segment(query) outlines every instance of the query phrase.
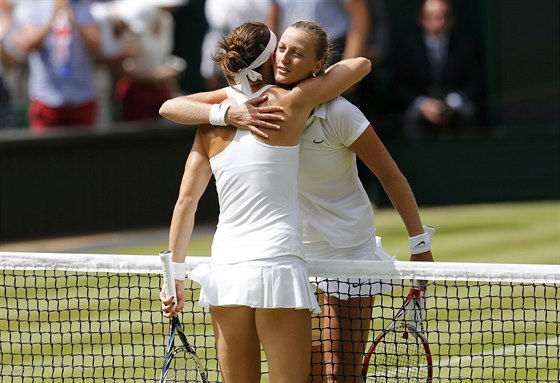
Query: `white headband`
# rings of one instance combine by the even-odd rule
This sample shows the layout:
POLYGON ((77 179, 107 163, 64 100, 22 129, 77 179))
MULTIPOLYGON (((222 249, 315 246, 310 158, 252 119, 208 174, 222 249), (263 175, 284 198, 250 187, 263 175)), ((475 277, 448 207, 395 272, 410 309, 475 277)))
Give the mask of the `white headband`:
POLYGON ((277 40, 276 36, 270 29, 270 36, 268 44, 259 56, 247 67, 242 69, 234 75, 234 79, 235 83, 240 85, 242 93, 249 95, 252 93, 251 88, 249 83, 249 79, 253 81, 262 79, 262 75, 254 70, 264 64, 270 57, 274 52, 276 48, 277 40))

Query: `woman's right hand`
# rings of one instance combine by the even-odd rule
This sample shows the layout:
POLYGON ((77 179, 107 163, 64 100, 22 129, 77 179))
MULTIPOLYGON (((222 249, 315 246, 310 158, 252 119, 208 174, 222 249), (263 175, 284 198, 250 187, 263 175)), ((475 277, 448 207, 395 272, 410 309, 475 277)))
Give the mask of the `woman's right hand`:
POLYGON ((276 121, 283 121, 285 117, 278 112, 283 112, 284 108, 280 106, 269 105, 265 106, 260 105, 267 100, 267 95, 263 95, 252 99, 240 105, 232 105, 228 110, 226 116, 226 123, 241 129, 249 130, 255 134, 268 139, 268 135, 261 129, 269 129, 278 130, 281 128, 273 122, 276 121))
POLYGON ((184 281, 175 280, 176 290, 176 297, 167 297, 163 288, 160 291, 160 299, 162 303, 162 310, 164 318, 171 318, 181 311, 184 306, 185 300, 184 281), (174 304, 175 300, 177 303, 174 309, 174 304))

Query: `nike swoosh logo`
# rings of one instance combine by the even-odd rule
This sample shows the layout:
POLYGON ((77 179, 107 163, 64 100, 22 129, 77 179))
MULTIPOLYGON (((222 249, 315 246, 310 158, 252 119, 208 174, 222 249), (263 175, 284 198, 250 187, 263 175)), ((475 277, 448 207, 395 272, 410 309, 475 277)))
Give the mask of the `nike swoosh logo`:
POLYGON ((362 283, 351 283, 352 287, 356 288, 362 286, 362 283))
POLYGON ((420 246, 425 245, 425 241, 421 241, 421 242, 417 244, 414 246, 415 248, 420 246))
POLYGON ((318 144, 320 144, 324 142, 324 140, 319 141, 315 139, 314 138, 313 143, 318 144))

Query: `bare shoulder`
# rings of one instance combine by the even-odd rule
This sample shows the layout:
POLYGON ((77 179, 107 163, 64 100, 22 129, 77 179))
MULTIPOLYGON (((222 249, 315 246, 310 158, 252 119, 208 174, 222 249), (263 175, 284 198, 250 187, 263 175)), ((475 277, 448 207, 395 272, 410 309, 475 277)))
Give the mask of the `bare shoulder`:
POLYGON ((280 114, 284 117, 283 121, 275 122, 280 126, 280 130, 275 130, 267 132, 270 138, 265 141, 273 145, 290 146, 298 144, 301 133, 304 127, 309 114, 310 109, 302 99, 299 91, 289 90, 278 87, 268 89, 266 104, 282 106, 285 109, 280 114))
POLYGON ((264 104, 270 105, 272 104, 277 105, 282 99, 285 95, 289 94, 290 91, 286 89, 281 88, 277 86, 275 86, 268 89, 265 94, 267 95, 267 100, 264 104))
POLYGON ((225 149, 233 139, 237 128, 230 126, 224 126, 226 127, 207 125, 203 125, 199 127, 198 133, 202 143, 209 158, 213 157, 225 149))
POLYGON ((275 87, 270 89, 267 93, 268 97, 267 104, 272 105, 280 105, 291 110, 297 110, 305 104, 304 95, 299 88, 288 89, 284 89, 279 87, 275 87))

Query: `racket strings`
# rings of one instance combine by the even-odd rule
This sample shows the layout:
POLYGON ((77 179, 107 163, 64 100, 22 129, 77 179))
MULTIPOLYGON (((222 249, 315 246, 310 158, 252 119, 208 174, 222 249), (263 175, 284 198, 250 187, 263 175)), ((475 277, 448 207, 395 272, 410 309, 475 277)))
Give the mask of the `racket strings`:
POLYGON ((169 361, 169 367, 164 382, 169 383, 179 382, 184 383, 200 383, 204 382, 201 372, 200 367, 192 355, 183 348, 178 348, 173 353, 169 361))
POLYGON ((378 344, 373 354, 369 364, 367 376, 368 381, 373 382, 377 379, 383 378, 382 382, 392 383, 415 382, 425 381, 428 376, 428 362, 424 347, 421 339, 414 334, 401 328, 387 332, 383 338, 378 344))

